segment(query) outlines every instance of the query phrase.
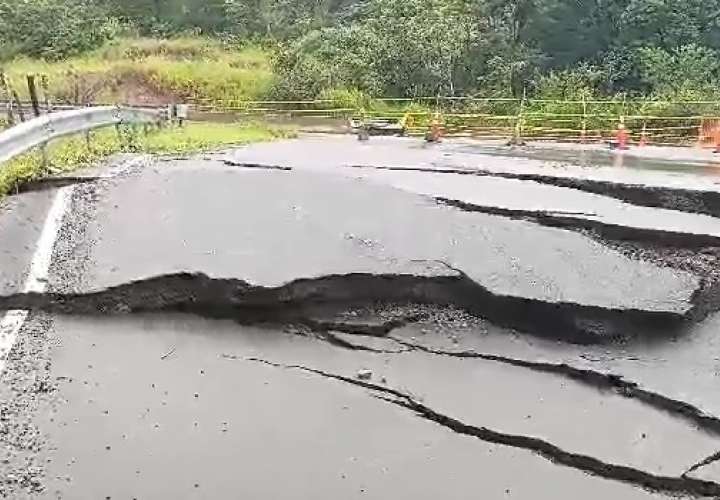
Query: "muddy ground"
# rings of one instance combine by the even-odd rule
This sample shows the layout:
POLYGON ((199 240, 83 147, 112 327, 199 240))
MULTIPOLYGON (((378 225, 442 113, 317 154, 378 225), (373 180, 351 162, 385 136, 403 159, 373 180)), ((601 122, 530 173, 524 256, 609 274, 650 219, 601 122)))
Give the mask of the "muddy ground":
POLYGON ((30 311, 8 354, 0 383, 0 494, 7 498, 569 498, 720 498, 720 345, 716 339, 719 323, 720 193, 710 157, 703 153, 650 150, 619 158, 597 149, 583 152, 561 148, 509 149, 452 141, 430 148, 413 139, 375 139, 364 145, 347 137, 307 137, 187 158, 122 157, 66 187, 54 182, 7 199, 0 210, 0 309, 30 311), (23 286, 43 224, 58 188, 70 195, 41 294, 23 286))

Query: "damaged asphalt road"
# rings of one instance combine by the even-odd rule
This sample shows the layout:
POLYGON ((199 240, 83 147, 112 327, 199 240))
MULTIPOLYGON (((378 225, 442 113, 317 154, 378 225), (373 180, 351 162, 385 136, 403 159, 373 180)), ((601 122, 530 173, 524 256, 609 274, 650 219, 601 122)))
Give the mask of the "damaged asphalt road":
POLYGON ((365 146, 349 138, 305 138, 185 159, 122 158, 97 172, 9 197, 0 211, 0 248, 0 310, 14 311, 1 324, 17 325, 18 311, 30 311, 14 335, 0 381, 0 496, 11 498, 469 498, 699 498, 720 496, 720 346, 718 342, 720 220, 715 218, 713 180, 694 170, 674 177, 652 169, 616 169, 618 182, 611 184, 612 167, 552 167, 528 155, 511 157, 452 143, 425 149, 413 140, 375 139, 365 146), (42 275, 35 243, 42 240, 58 186, 67 191, 47 275, 42 275))

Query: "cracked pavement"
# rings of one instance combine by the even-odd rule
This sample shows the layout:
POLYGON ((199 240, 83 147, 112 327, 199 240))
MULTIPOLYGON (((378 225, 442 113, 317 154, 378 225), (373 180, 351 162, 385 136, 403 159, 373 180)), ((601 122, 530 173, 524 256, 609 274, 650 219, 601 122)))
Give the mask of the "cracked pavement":
POLYGON ((311 137, 179 159, 121 157, 78 178, 48 183, 8 198, 0 208, 0 310, 30 310, 9 354, 0 382, 0 496, 7 498, 528 498, 720 498, 720 346, 717 342, 720 238, 715 177, 692 161, 671 174, 657 160, 628 157, 622 169, 596 150, 581 162, 576 151, 483 149, 452 141, 431 149, 407 139, 374 139, 363 145, 349 138, 311 137), (71 201, 63 217, 43 292, 24 293, 22 284, 56 188, 73 185, 71 201))

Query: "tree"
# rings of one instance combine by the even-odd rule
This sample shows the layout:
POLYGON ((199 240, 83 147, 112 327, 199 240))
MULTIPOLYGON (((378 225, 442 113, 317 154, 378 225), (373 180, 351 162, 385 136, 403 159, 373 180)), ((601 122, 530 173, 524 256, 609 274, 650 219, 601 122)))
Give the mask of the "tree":
POLYGON ((689 44, 670 51, 657 47, 650 47, 639 49, 638 55, 641 78, 653 89, 659 94, 667 96, 676 96, 688 91, 713 92, 720 69, 717 52, 709 48, 693 44, 689 44))
POLYGON ((378 94, 409 96, 451 94, 457 90, 458 72, 463 66, 463 60, 474 31, 469 18, 456 8, 455 3, 442 0, 371 0, 354 15, 351 23, 312 33, 293 43, 287 51, 280 67, 284 86, 296 81, 315 81, 314 89, 329 85, 356 88, 378 94), (325 65, 332 70, 332 76, 307 73, 307 69, 325 65), (326 80, 322 85, 317 83, 318 77, 326 80))
POLYGON ((11 57, 16 54, 23 54, 51 59, 58 59, 96 48, 115 35, 116 21, 110 17, 102 5, 86 0, 0 0, 0 42, 3 46, 3 57, 11 57))

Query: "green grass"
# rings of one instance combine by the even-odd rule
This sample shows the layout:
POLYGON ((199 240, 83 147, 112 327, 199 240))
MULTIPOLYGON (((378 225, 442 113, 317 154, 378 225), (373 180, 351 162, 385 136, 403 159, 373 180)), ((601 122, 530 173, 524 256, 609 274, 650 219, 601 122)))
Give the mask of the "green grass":
POLYGON ((183 127, 170 127, 152 131, 146 137, 142 131, 137 130, 119 135, 113 128, 94 132, 89 147, 84 137, 75 137, 56 141, 47 147, 48 168, 43 167, 42 155, 38 152, 29 153, 0 166, 0 197, 13 192, 22 184, 42 178, 51 171, 55 173, 68 172, 97 162, 113 154, 125 151, 152 153, 161 153, 188 154, 217 148, 292 137, 296 134, 292 129, 269 126, 261 123, 240 124, 190 123, 183 127))
POLYGON ((259 123, 242 124, 204 123, 193 123, 181 128, 177 127, 163 130, 158 133, 151 133, 147 137, 138 137, 139 149, 144 152, 153 153, 189 153, 214 149, 225 146, 248 144, 256 142, 263 142, 277 139, 295 137, 295 133, 291 128, 272 127, 259 123))
POLYGON ((25 78, 27 74, 47 75, 50 96, 56 101, 74 103, 78 94, 82 102, 95 102, 142 101, 148 104, 173 100, 206 100, 221 101, 262 99, 267 96, 274 82, 270 53, 257 47, 228 47, 215 40, 203 38, 182 38, 167 40, 137 38, 117 40, 98 50, 82 56, 56 62, 50 62, 22 57, 6 63, 4 69, 13 86, 22 96, 26 96, 25 78))

